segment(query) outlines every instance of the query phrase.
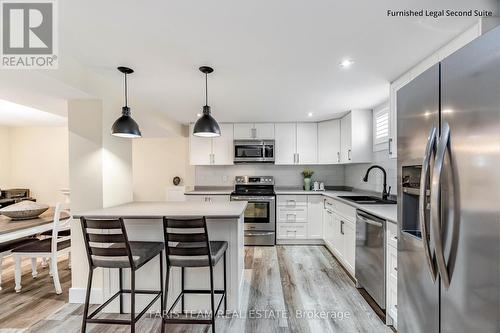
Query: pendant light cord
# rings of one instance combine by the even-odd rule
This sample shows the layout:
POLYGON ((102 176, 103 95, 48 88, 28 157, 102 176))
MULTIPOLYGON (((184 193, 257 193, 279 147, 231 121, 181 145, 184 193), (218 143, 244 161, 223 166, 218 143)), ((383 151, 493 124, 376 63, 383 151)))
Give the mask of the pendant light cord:
POLYGON ((125 75, 125 107, 128 107, 128 98, 127 89, 128 91, 127 86, 127 73, 123 74, 125 75))
POLYGON ((208 107, 208 75, 209 74, 205 73, 206 79, 206 104, 208 107))

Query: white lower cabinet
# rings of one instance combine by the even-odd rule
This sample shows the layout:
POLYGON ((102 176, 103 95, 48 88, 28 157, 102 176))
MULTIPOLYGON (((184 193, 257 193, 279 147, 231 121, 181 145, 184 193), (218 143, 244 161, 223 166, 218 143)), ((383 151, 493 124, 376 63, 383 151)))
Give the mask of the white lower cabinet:
POLYGON ((303 240, 307 239, 307 223, 278 223, 277 228, 277 238, 284 240, 291 240, 295 239, 299 240, 303 240))
POLYGON ((320 195, 307 195, 308 207, 307 205, 308 213, 308 239, 323 239, 323 218, 322 214, 323 208, 323 197, 320 195))
POLYGON ((355 236, 356 232, 355 221, 355 209, 350 206, 333 199, 325 198, 323 214, 324 218, 324 235, 323 237, 325 244, 336 257, 343 266, 354 276, 355 270, 355 236))
POLYGON ((292 239, 300 240, 301 245, 309 241, 313 243, 323 240, 323 207, 322 196, 317 194, 311 195, 303 194, 305 195, 277 195, 277 240, 287 240, 288 245, 292 239))
POLYGON ((386 268, 386 313, 387 311, 386 323, 397 328, 397 225, 387 221, 386 248, 386 257, 387 261, 386 268))

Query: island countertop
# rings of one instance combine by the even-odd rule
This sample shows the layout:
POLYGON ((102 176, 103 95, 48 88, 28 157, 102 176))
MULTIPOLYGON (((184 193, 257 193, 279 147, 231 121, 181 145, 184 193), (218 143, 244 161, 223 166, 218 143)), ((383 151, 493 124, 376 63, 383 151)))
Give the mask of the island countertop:
POLYGON ((148 202, 131 202, 115 206, 90 211, 74 213, 73 218, 79 218, 82 216, 89 218, 104 218, 119 217, 133 219, 158 219, 164 216, 172 218, 178 218, 198 216, 203 216, 214 219, 234 219, 243 215, 247 205, 247 201, 219 202, 212 202, 208 203, 202 202, 175 202, 152 201, 148 202))

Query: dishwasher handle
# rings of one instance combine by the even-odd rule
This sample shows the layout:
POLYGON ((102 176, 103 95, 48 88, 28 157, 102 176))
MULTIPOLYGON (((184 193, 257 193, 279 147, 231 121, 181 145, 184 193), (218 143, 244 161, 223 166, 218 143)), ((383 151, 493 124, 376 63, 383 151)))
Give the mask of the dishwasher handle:
POLYGON ((357 211, 356 216, 357 221, 358 221, 373 225, 377 227, 383 227, 383 222, 385 222, 385 221, 374 216, 363 213, 359 211, 357 211))

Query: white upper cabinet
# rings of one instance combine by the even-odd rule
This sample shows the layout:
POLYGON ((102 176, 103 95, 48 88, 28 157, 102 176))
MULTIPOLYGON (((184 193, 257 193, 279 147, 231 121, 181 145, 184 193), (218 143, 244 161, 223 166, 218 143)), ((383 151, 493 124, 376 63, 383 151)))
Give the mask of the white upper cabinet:
POLYGON ((275 164, 282 165, 303 165, 353 163, 366 163, 371 161, 372 149, 372 110, 353 110, 341 119, 335 119, 318 123, 314 122, 292 123, 221 123, 221 136, 214 138, 200 138, 192 135, 193 125, 191 123, 189 129, 190 165, 232 165, 234 158, 234 140, 275 140, 275 164))
POLYGON ((253 132, 254 124, 252 123, 235 123, 234 126, 234 139, 237 140, 246 140, 253 139, 254 130, 253 132))
POLYGON ((275 123, 275 164, 296 164, 296 123, 275 123))
POLYGON ((192 165, 229 165, 233 164, 234 153, 233 152, 234 148, 233 141, 233 124, 229 123, 219 123, 221 131, 221 137, 209 138, 198 137, 193 135, 193 128, 194 124, 190 124, 189 129, 189 137, 190 135, 189 143, 190 151, 189 149, 190 163, 192 165))
POLYGON ((213 138, 212 151, 213 155, 212 160, 212 165, 232 165, 234 158, 233 130, 233 124, 229 123, 221 123, 219 124, 221 131, 221 136, 213 138))
POLYGON ((373 130, 372 119, 372 110, 353 110, 341 119, 341 163, 369 163, 372 159, 373 145, 372 128, 373 130))
POLYGON ((234 140, 248 140, 257 139, 266 140, 270 140, 274 139, 274 123, 234 123, 234 140))
POLYGON ((190 165, 211 165, 212 159, 212 139, 210 138, 198 137, 193 135, 193 130, 194 124, 190 124, 189 129, 189 147, 190 165))
POLYGON ((255 138, 258 139, 267 140, 271 140, 275 139, 275 124, 273 123, 256 123, 254 124, 255 134, 255 138))
POLYGON ((390 90, 390 98, 389 102, 390 112, 390 129, 388 143, 388 153, 390 158, 397 158, 397 96, 398 90, 403 87, 412 80, 412 73, 408 71, 405 75, 399 78, 395 81, 391 83, 390 90))
POLYGON ((341 163, 350 163, 351 161, 352 142, 351 141, 351 113, 348 114, 341 119, 341 151, 341 155, 340 159, 341 163))
POLYGON ((296 140, 297 144, 297 151, 296 164, 318 164, 318 150, 317 123, 297 123, 297 136, 296 140))
POLYGON ((340 119, 335 119, 333 120, 325 121, 318 123, 318 164, 335 164, 340 163, 340 119))

